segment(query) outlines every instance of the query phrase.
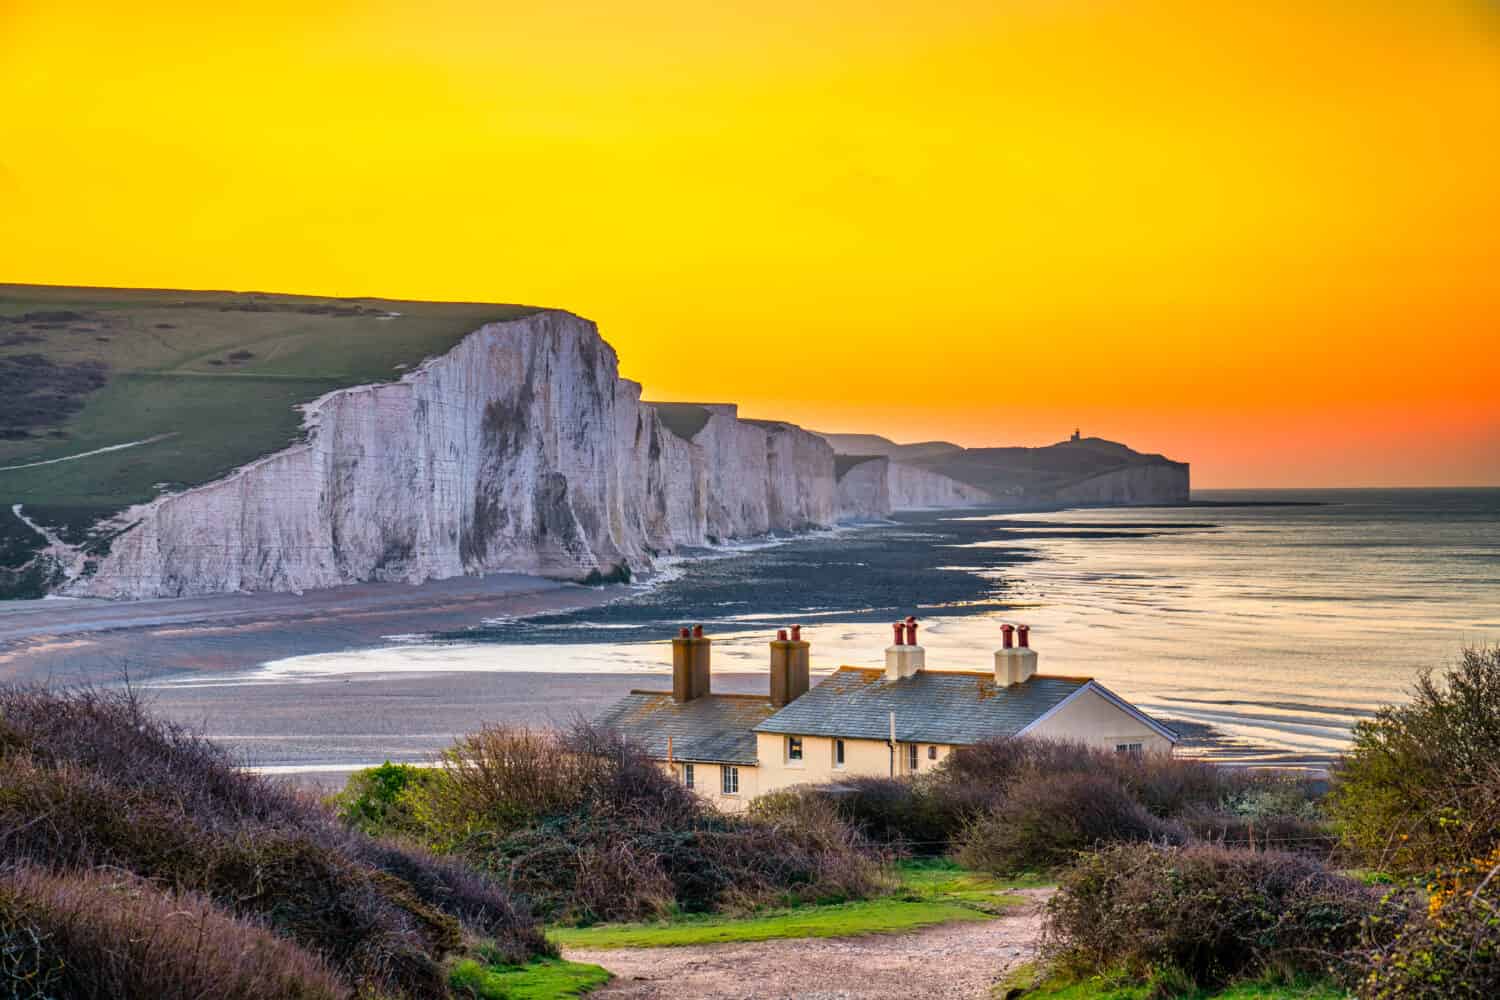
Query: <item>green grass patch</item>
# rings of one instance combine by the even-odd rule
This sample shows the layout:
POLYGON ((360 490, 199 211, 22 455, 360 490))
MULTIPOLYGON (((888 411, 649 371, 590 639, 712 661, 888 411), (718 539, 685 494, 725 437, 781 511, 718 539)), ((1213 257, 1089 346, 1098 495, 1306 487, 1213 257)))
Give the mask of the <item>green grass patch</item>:
POLYGON ((1005 997, 1021 989, 1024 1000, 1155 1000, 1166 995, 1181 1000, 1348 1000, 1350 994, 1333 984, 1316 981, 1285 982, 1269 980, 1237 983, 1217 991, 1191 990, 1184 992, 1164 988, 1162 984, 1132 981, 1122 976, 1095 976, 1081 979, 1053 976, 1037 984, 1035 966, 1029 964, 1016 969, 995 988, 995 997, 1005 997))
POLYGON ((597 965, 569 962, 564 960, 543 958, 534 960, 523 965, 501 965, 485 964, 473 959, 464 959, 455 964, 450 975, 450 984, 458 996, 479 998, 483 1000, 552 1000, 581 996, 607 983, 611 977, 610 973, 597 965))
POLYGON ((1023 901, 1012 890, 1038 884, 1028 880, 1000 880, 986 874, 966 870, 948 860, 905 861, 896 866, 897 888, 891 894, 876 899, 844 903, 802 906, 739 917, 712 915, 691 915, 660 922, 604 925, 582 928, 552 928, 548 936, 562 947, 599 949, 682 946, 729 942, 746 942, 787 938, 836 937, 898 933, 949 922, 986 920, 1023 901))

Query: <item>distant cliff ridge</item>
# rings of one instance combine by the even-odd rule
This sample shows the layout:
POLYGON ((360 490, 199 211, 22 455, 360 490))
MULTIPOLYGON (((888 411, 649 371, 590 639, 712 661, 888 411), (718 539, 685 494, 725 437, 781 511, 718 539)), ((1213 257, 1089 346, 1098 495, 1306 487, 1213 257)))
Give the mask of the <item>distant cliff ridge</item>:
MULTIPOLYGON (((307 440, 250 463, 213 482, 128 508, 94 534, 111 537, 106 545, 73 546, 54 536, 42 557, 56 562, 58 593, 122 598, 313 588, 367 580, 416 581, 508 570, 571 579, 617 580, 651 569, 656 558, 671 551, 744 537, 832 525, 843 516, 833 449, 820 437, 788 423, 740 420, 733 404, 644 404, 637 384, 619 377, 616 355, 591 323, 563 312, 543 311, 512 321, 487 324, 398 381, 336 390, 305 406, 307 440)), ((937 474, 916 470, 871 498, 859 516, 884 514, 899 507, 945 504, 968 489, 937 474)))
POLYGON ((1190 472, 1188 463, 1172 461, 1160 455, 1139 453, 1124 445, 1098 438, 1078 438, 1041 448, 989 448, 967 449, 943 441, 902 445, 874 435, 823 434, 843 463, 878 456, 888 461, 893 469, 916 469, 941 476, 1001 504, 1017 506, 1072 504, 1148 505, 1185 503, 1189 500, 1190 472))

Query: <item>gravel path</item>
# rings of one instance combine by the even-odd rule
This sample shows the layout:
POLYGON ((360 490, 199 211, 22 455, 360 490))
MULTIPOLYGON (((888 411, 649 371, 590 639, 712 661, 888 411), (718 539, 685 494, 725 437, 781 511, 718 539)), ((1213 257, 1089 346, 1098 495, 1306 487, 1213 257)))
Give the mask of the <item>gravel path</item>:
POLYGON ((995 920, 941 925, 907 934, 788 940, 647 949, 565 950, 566 959, 602 965, 618 978, 589 997, 610 1000, 768 1000, 785 997, 801 1000, 956 1000, 988 997, 993 983, 1015 965, 1031 958, 1041 928, 1041 902, 1050 890, 1027 890, 1028 903, 995 920))

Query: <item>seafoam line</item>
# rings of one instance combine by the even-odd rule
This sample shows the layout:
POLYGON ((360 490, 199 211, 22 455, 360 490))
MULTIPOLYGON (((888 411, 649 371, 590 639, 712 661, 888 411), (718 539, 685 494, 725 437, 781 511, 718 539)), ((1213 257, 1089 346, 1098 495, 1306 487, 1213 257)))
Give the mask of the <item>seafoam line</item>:
POLYGON ((105 447, 69 456, 22 464, 0 467, 0 472, 20 470, 73 461, 101 454, 153 443, 176 436, 178 432, 169 432, 144 439, 105 447))

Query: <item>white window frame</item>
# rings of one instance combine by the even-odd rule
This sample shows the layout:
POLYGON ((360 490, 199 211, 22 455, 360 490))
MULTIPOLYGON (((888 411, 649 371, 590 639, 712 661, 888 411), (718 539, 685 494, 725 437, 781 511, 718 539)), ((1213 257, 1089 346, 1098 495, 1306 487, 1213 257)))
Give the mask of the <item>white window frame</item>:
POLYGON ((1143 756, 1145 748, 1143 742, 1123 742, 1116 744, 1115 749, 1116 754, 1138 757, 1143 756))
POLYGON ((739 767, 731 765, 721 765, 721 791, 724 796, 736 796, 740 794, 739 773, 739 767))
POLYGON ((786 761, 789 766, 803 767, 805 760, 805 743, 802 737, 788 735, 786 739, 786 761))
POLYGON ((684 786, 689 789, 694 789, 695 785, 695 771, 693 763, 688 762, 684 764, 684 786))
POLYGON ((909 771, 916 772, 919 768, 919 762, 920 758, 919 749, 919 745, 915 743, 909 743, 907 746, 907 762, 909 771))
POLYGON ((844 769, 846 765, 846 751, 845 740, 836 737, 833 741, 833 767, 836 769, 844 769))
POLYGON ((938 759, 938 749, 937 745, 928 745, 927 751, 927 759, 930 761, 934 761, 938 759))

